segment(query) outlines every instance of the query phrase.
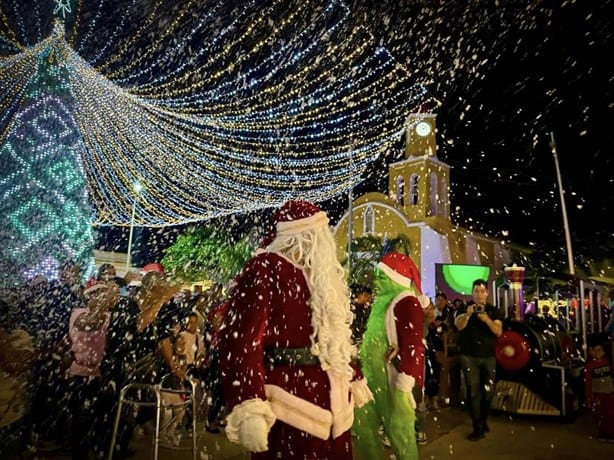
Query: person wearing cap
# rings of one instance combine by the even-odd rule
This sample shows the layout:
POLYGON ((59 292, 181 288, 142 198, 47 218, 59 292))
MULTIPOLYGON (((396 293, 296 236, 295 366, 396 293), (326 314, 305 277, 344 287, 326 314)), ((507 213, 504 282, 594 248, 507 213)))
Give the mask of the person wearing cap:
POLYGON ((473 430, 466 438, 471 441, 477 441, 484 438, 489 429, 487 422, 491 403, 494 394, 496 365, 495 348, 497 339, 502 333, 502 317, 497 308, 488 303, 488 284, 486 280, 476 279, 472 284, 472 296, 473 302, 468 305, 465 313, 457 316, 456 323, 459 333, 457 340, 460 352, 460 363, 466 385, 467 401, 473 424, 473 430))
POLYGON ((378 264, 375 274, 376 299, 372 307, 360 352, 361 368, 375 397, 374 401, 357 410, 354 428, 358 450, 367 458, 385 458, 382 442, 378 433, 379 425, 383 420, 384 430, 397 460, 418 459, 416 436, 414 431, 416 402, 412 393, 416 386, 422 388, 424 377, 424 355, 425 349, 423 339, 424 309, 432 305, 429 298, 421 294, 419 271, 410 257, 396 252, 391 252, 382 258, 378 264))
POLYGON ((274 227, 263 243, 263 247, 247 262, 230 293, 227 314, 219 346, 225 399, 228 411, 226 434, 231 441, 239 443, 252 453, 252 459, 307 458, 346 460, 353 458, 350 431, 353 422, 354 404, 364 403, 370 396, 364 380, 352 382, 355 372, 351 365, 354 348, 352 344, 350 324, 352 320, 348 287, 345 282, 343 269, 336 258, 336 247, 326 214, 313 204, 303 201, 289 201, 273 214, 274 227))

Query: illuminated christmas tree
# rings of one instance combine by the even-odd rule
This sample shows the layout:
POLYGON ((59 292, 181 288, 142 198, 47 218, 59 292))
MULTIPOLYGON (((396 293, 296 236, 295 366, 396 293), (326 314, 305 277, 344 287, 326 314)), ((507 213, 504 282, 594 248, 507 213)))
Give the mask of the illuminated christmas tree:
POLYGON ((15 107, 6 127, 7 134, 0 148, 0 160, 3 172, 0 182, 0 213, 4 221, 0 235, 0 246, 4 284, 11 284, 22 278, 40 274, 52 278, 56 276, 59 265, 68 260, 78 262, 87 273, 93 265, 92 211, 88 201, 84 170, 80 160, 84 147, 73 119, 67 71, 59 54, 62 50, 50 45, 39 50, 36 62, 37 70, 24 87, 22 102, 15 107))

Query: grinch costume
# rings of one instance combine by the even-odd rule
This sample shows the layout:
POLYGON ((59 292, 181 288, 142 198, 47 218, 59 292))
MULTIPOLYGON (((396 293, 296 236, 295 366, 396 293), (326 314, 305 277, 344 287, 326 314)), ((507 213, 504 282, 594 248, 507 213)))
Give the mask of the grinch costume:
POLYGON ((311 203, 290 201, 274 214, 275 232, 268 239, 266 248, 255 255, 246 265, 237 279, 231 295, 228 314, 220 343, 220 354, 225 396, 229 412, 226 431, 228 438, 253 452, 252 459, 323 459, 348 460, 352 458, 350 433, 354 412, 354 399, 368 397, 368 388, 364 382, 352 384, 354 372, 350 365, 353 349, 351 342, 349 293, 343 278, 343 271, 336 259, 335 245, 325 213, 311 203), (363 390, 352 396, 352 386, 363 390))
POLYGON ((412 392, 414 385, 422 386, 424 373, 423 310, 428 304, 428 298, 421 295, 420 281, 417 268, 409 257, 398 253, 389 253, 379 263, 376 272, 376 299, 373 305, 360 353, 361 369, 376 400, 355 411, 354 431, 357 437, 357 449, 365 459, 384 459, 384 448, 378 431, 382 424, 397 460, 419 459, 414 429, 415 415, 415 403, 412 392))

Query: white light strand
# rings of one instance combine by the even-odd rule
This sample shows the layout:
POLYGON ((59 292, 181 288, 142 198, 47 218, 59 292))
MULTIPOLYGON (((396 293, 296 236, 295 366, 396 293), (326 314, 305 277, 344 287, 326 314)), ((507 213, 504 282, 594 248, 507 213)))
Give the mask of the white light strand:
POLYGON ((169 2, 160 0, 143 12, 135 0, 109 19, 109 2, 81 0, 74 8, 74 28, 67 43, 58 27, 51 36, 26 49, 27 32, 20 15, 4 16, 0 9, 2 50, 16 49, 20 52, 0 58, 0 141, 4 142, 11 127, 10 119, 19 109, 23 92, 38 70, 37 62, 52 51, 67 71, 71 113, 84 146, 82 160, 97 224, 130 225, 134 199, 138 200, 135 223, 146 227, 184 223, 273 206, 295 196, 319 203, 352 187, 372 160, 387 150, 400 135, 405 117, 429 99, 423 87, 413 84, 409 73, 381 48, 366 29, 354 23, 348 8, 341 1, 250 0, 239 6, 229 0, 206 2, 187 0, 177 2, 175 16, 162 16, 169 2), (143 183, 144 189, 135 199, 133 183, 143 183), (105 37, 96 50, 90 44, 105 37), (24 38, 18 41, 13 26, 24 38))

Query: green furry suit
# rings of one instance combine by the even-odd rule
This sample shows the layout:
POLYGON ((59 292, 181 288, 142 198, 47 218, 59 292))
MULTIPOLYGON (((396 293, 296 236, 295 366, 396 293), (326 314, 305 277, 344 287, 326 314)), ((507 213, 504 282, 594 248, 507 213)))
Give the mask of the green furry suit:
POLYGON ((415 413, 413 399, 410 392, 400 390, 394 383, 389 383, 389 369, 386 357, 390 346, 386 328, 386 317, 389 308, 393 308, 399 336, 399 361, 407 361, 405 365, 400 365, 399 372, 412 377, 421 384, 423 371, 422 312, 414 289, 398 285, 379 268, 376 272, 376 300, 373 305, 360 351, 361 367, 375 400, 355 411, 355 421, 353 427, 357 442, 355 450, 361 459, 376 460, 385 458, 385 451, 379 431, 382 426, 390 442, 397 460, 419 459, 414 429, 415 413), (406 322, 415 321, 421 324, 399 324, 400 319, 406 322), (420 337, 412 333, 418 328, 420 337))

